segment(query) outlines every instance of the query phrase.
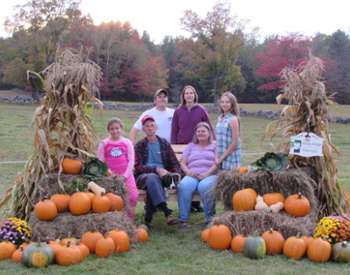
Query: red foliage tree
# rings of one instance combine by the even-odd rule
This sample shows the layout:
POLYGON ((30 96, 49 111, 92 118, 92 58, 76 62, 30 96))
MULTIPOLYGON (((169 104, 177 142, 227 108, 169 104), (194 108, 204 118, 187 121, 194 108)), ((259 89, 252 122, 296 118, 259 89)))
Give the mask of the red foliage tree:
POLYGON ((260 77, 268 81, 257 88, 269 91, 279 89, 283 86, 283 82, 279 80, 282 69, 286 67, 297 68, 300 63, 307 57, 309 49, 311 45, 311 41, 307 38, 297 35, 293 35, 285 37, 276 37, 268 41, 265 50, 264 50, 256 55, 257 60, 260 64, 256 71, 256 76, 260 77))

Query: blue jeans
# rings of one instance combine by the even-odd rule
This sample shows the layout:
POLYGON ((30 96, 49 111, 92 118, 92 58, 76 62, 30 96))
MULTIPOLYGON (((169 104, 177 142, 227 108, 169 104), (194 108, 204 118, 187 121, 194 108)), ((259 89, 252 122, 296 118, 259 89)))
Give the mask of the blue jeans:
POLYGON ((202 202, 203 202, 205 218, 206 222, 210 221, 214 213, 215 203, 215 196, 213 190, 217 180, 217 175, 212 175, 202 180, 199 180, 195 178, 189 176, 185 176, 181 181, 177 187, 177 195, 178 199, 179 211, 180 220, 184 222, 188 222, 190 212, 193 193, 197 191, 199 192, 202 202))

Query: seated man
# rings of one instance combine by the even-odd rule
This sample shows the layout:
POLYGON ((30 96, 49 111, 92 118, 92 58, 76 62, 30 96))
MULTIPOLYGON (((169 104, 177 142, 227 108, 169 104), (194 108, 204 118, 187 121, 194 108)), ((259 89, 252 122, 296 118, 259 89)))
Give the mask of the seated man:
POLYGON ((147 197, 145 207, 145 222, 147 226, 150 226, 154 212, 159 209, 163 212, 167 220, 167 224, 170 225, 178 223, 178 220, 171 215, 172 210, 168 208, 166 201, 166 196, 164 188, 165 185, 169 184, 169 179, 173 174, 171 173, 181 173, 181 169, 179 163, 171 146, 166 140, 156 135, 157 126, 153 117, 147 115, 142 118, 142 128, 146 136, 145 138, 138 142, 135 146, 135 176, 137 180, 138 188, 147 190, 147 197))

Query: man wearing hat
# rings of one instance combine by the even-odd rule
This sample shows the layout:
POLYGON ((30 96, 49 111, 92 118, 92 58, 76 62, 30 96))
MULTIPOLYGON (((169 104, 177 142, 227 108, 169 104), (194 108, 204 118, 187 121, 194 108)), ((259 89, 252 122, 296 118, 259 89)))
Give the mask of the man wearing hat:
POLYGON ((149 115, 145 115, 141 120, 141 125, 146 137, 135 144, 135 171, 134 171, 138 187, 138 188, 147 190, 147 197, 145 207, 145 222, 147 226, 150 226, 154 212, 160 210, 164 213, 168 225, 176 224, 178 220, 172 216, 172 210, 168 208, 164 188, 169 184, 169 180, 179 180, 181 169, 175 154, 167 140, 156 135, 157 127, 155 118, 149 115), (178 179, 174 179, 176 175, 178 179))
POLYGON ((168 101, 168 94, 167 90, 163 89, 158 89, 154 95, 154 101, 155 107, 147 110, 141 114, 141 115, 135 123, 132 128, 129 135, 130 140, 135 144, 136 142, 137 133, 142 130, 142 126, 141 119, 147 115, 151 116, 154 118, 158 128, 156 134, 160 137, 165 139, 170 143, 171 127, 174 111, 175 110, 167 107, 168 101))

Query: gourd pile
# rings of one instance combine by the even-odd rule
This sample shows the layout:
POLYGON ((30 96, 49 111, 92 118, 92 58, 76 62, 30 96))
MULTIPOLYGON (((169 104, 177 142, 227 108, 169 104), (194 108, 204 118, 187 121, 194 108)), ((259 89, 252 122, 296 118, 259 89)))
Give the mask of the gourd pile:
MULTIPOLYGON (((45 242, 37 242, 23 243, 17 247, 12 242, 6 241, 0 242, 0 261, 3 260, 10 259, 17 263, 21 263, 26 266, 40 268, 56 263, 58 265, 67 266, 77 264, 85 260, 90 254, 94 254, 98 257, 108 257, 114 254, 127 253, 130 248, 130 239, 126 231, 115 229, 108 232, 104 235, 97 231, 93 232, 85 232, 80 239, 70 238, 66 238, 59 240, 53 240, 45 242)), ((137 234, 137 240, 140 244, 149 240, 148 233, 145 228, 140 227, 136 230, 137 234)))
POLYGON ((224 250, 229 249, 234 253, 243 253, 244 256, 254 259, 259 259, 263 258, 267 255, 283 255, 290 259, 299 260, 305 257, 314 262, 326 262, 330 260, 332 255, 333 261, 350 262, 350 244, 346 241, 336 243, 332 246, 330 242, 319 237, 303 236, 291 236, 285 239, 281 232, 271 229, 262 233, 261 236, 255 235, 248 235, 246 236, 241 234, 233 235, 229 227, 222 224, 215 224, 201 232, 201 240, 214 250, 224 250))

